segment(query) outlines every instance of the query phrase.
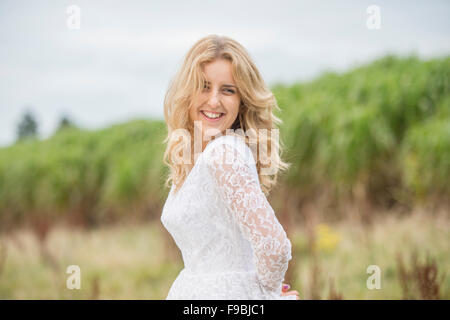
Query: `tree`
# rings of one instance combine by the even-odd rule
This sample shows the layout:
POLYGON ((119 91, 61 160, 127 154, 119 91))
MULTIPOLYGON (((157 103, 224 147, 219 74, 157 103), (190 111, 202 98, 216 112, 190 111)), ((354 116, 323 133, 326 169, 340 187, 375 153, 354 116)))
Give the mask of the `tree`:
POLYGON ((74 127, 76 126, 74 124, 67 115, 63 115, 61 119, 57 129, 56 132, 58 132, 64 129, 74 127))
POLYGON ((29 139, 37 138, 38 132, 38 124, 35 118, 33 113, 31 111, 27 110, 22 117, 22 118, 18 125, 17 130, 17 140, 19 141, 29 139))

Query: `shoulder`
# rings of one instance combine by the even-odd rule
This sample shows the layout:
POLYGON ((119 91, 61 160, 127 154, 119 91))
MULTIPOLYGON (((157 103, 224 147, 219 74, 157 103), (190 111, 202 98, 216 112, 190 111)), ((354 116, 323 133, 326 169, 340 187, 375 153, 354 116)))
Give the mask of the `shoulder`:
POLYGON ((246 163, 255 165, 255 157, 251 149, 247 144, 245 140, 244 136, 239 135, 235 134, 228 134, 217 137, 213 140, 209 142, 204 151, 205 156, 207 160, 226 160, 234 162, 237 160, 242 161, 246 163))

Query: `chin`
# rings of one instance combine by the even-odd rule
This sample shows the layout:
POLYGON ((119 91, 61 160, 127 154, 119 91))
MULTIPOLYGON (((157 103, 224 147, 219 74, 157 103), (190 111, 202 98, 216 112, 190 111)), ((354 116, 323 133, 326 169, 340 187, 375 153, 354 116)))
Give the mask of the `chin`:
POLYGON ((204 131, 204 135, 209 137, 214 136, 219 134, 223 131, 225 130, 220 127, 218 127, 212 126, 208 124, 203 124, 202 129, 204 131))

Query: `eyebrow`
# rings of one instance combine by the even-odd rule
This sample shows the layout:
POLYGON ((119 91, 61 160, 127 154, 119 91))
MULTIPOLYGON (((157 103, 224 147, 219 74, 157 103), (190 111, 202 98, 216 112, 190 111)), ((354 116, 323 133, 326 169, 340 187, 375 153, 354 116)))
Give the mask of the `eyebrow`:
MULTIPOLYGON (((222 86, 228 87, 232 87, 237 88, 235 85, 229 84, 225 84, 222 86)), ((205 81, 205 83, 210 84, 210 82, 209 81, 205 81)))

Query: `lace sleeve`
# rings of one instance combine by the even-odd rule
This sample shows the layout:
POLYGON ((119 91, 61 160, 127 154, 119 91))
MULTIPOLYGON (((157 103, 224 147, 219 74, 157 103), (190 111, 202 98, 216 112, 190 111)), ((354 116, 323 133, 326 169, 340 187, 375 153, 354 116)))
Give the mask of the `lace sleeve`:
POLYGON ((268 201, 261 189, 255 163, 249 147, 242 141, 243 148, 239 149, 235 143, 218 143, 212 147, 210 155, 212 161, 208 161, 208 167, 219 187, 220 192, 231 210, 237 223, 245 238, 250 241, 254 255, 258 277, 262 286, 280 296, 282 283, 291 257, 291 243, 268 201))

